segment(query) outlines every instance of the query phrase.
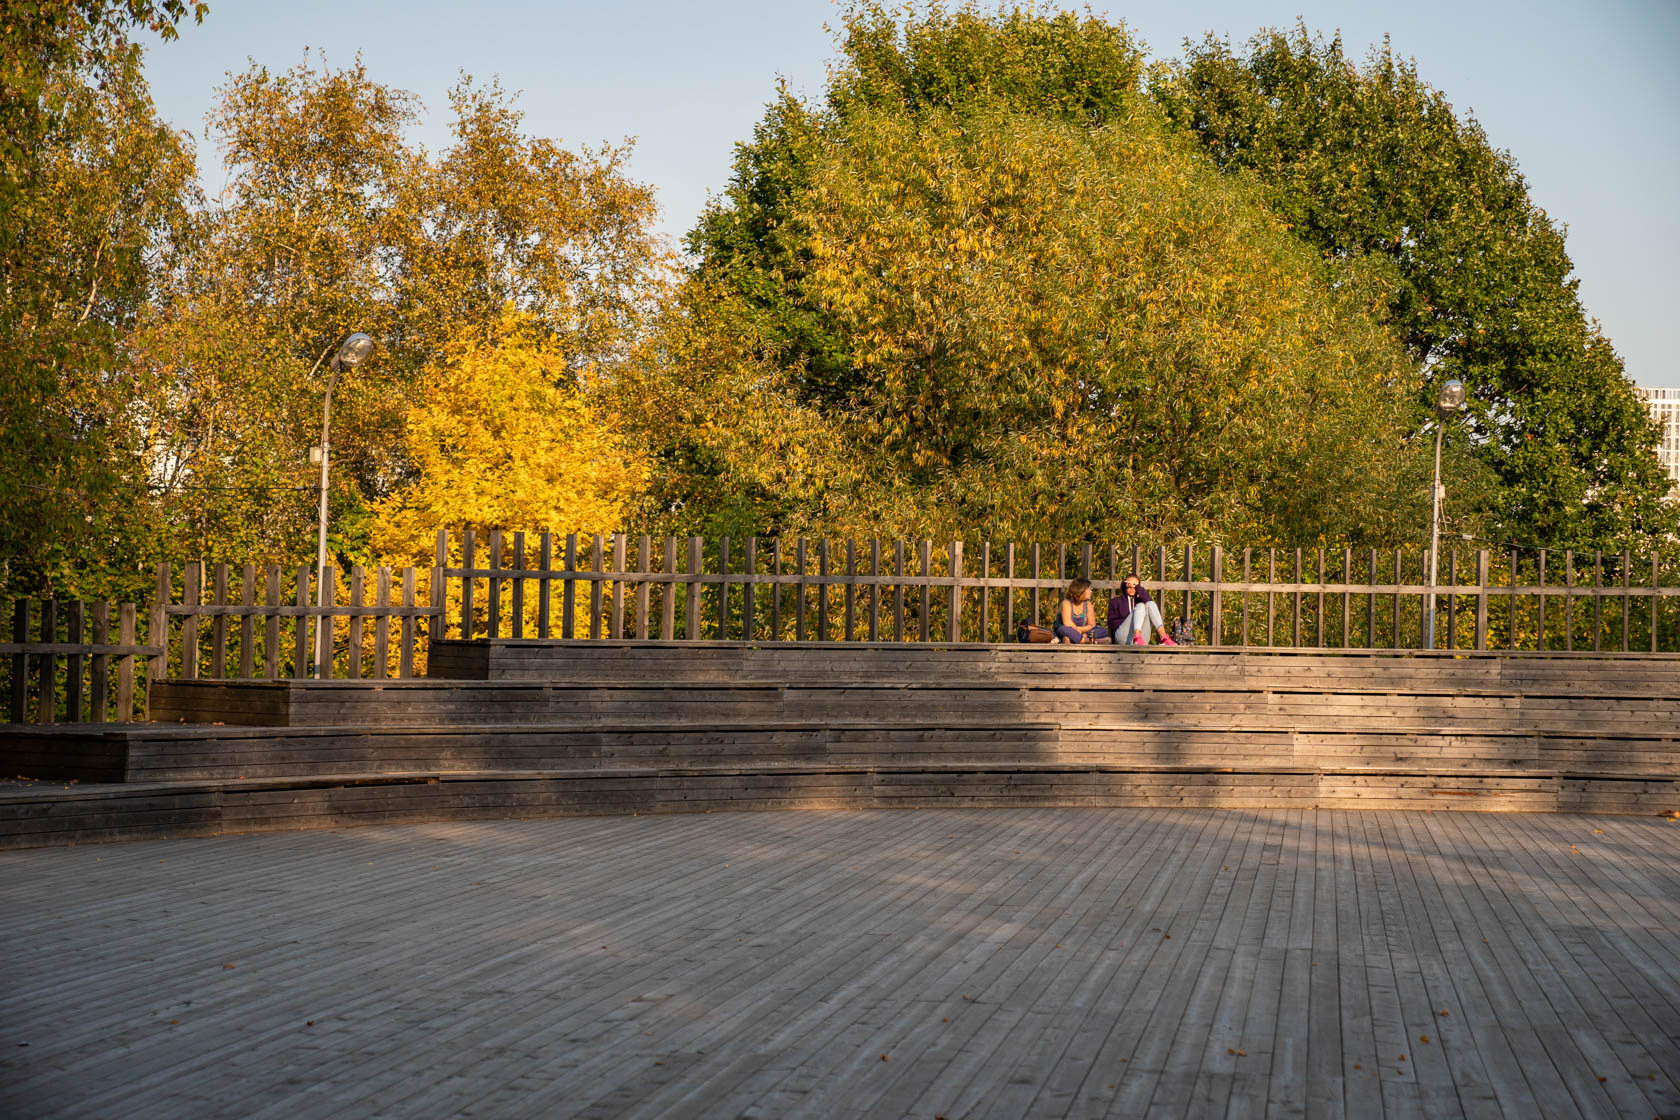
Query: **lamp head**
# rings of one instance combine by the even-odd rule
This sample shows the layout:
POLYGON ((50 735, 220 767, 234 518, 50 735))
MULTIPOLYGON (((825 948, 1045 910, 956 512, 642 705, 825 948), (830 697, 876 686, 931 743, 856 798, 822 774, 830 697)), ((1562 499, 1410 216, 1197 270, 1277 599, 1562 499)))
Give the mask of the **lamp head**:
POLYGON ((334 365, 344 369, 353 369, 363 361, 371 353, 374 343, 369 335, 357 331, 345 339, 334 358, 334 365))
POLYGON ((1459 380, 1452 379, 1445 382, 1441 387, 1437 397, 1436 404, 1437 411, 1443 415, 1447 415, 1456 411, 1464 404, 1467 394, 1465 387, 1459 380))

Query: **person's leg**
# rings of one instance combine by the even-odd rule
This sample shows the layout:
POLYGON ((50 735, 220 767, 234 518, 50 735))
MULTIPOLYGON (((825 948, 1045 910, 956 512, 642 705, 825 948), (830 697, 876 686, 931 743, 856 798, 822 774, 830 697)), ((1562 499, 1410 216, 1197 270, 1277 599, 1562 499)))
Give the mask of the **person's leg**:
POLYGON ((1054 628, 1055 635, 1064 642, 1071 644, 1081 644, 1083 636, 1080 631, 1075 628, 1058 623, 1054 628))
POLYGON ((1105 625, 1097 624, 1090 632, 1088 636, 1091 641, 1096 642, 1105 641, 1109 639, 1110 635, 1105 625))
POLYGON ((1147 612, 1148 622, 1157 631, 1164 632, 1165 628, 1162 614, 1156 602, 1152 601, 1143 605, 1147 612))
POLYGON ((1134 610, 1119 622, 1114 638, 1116 644, 1130 644, 1133 639, 1139 615, 1138 611, 1134 610))

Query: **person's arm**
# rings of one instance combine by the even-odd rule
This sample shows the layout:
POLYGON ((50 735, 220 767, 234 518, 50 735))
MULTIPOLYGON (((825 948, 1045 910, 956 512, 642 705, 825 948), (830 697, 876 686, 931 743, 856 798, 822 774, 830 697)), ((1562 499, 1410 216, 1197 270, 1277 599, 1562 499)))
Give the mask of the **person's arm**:
POLYGON ((1122 621, 1120 614, 1120 609, 1124 601, 1124 596, 1123 592, 1119 594, 1111 595, 1108 600, 1106 616, 1107 627, 1111 635, 1117 634, 1122 621))
POLYGON ((1060 612, 1061 624, 1073 629, 1080 629, 1074 625, 1072 619, 1072 602, 1064 597, 1061 601, 1060 612))

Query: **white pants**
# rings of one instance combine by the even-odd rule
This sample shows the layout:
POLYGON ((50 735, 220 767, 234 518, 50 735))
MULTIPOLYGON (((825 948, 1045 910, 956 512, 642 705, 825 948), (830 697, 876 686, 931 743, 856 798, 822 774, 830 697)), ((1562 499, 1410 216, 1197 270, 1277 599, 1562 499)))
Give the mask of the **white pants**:
POLYGON ((1137 603, 1126 619, 1121 622, 1119 629, 1114 638, 1116 644, 1130 644, 1134 642, 1137 630, 1141 627, 1144 638, 1143 644, 1149 644, 1149 635, 1155 630, 1164 629, 1163 619, 1157 604, 1153 601, 1137 603))

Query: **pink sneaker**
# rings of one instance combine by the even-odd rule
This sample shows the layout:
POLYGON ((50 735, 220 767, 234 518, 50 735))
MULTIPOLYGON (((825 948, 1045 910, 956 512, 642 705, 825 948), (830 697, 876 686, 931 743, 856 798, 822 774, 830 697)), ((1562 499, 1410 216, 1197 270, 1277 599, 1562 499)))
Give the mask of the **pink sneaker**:
POLYGON ((1133 644, 1147 645, 1147 635, 1144 631, 1140 630, 1134 635, 1133 644))
POLYGON ((1162 643, 1167 646, 1176 646, 1178 643, 1169 635, 1163 635, 1162 639, 1162 643))

